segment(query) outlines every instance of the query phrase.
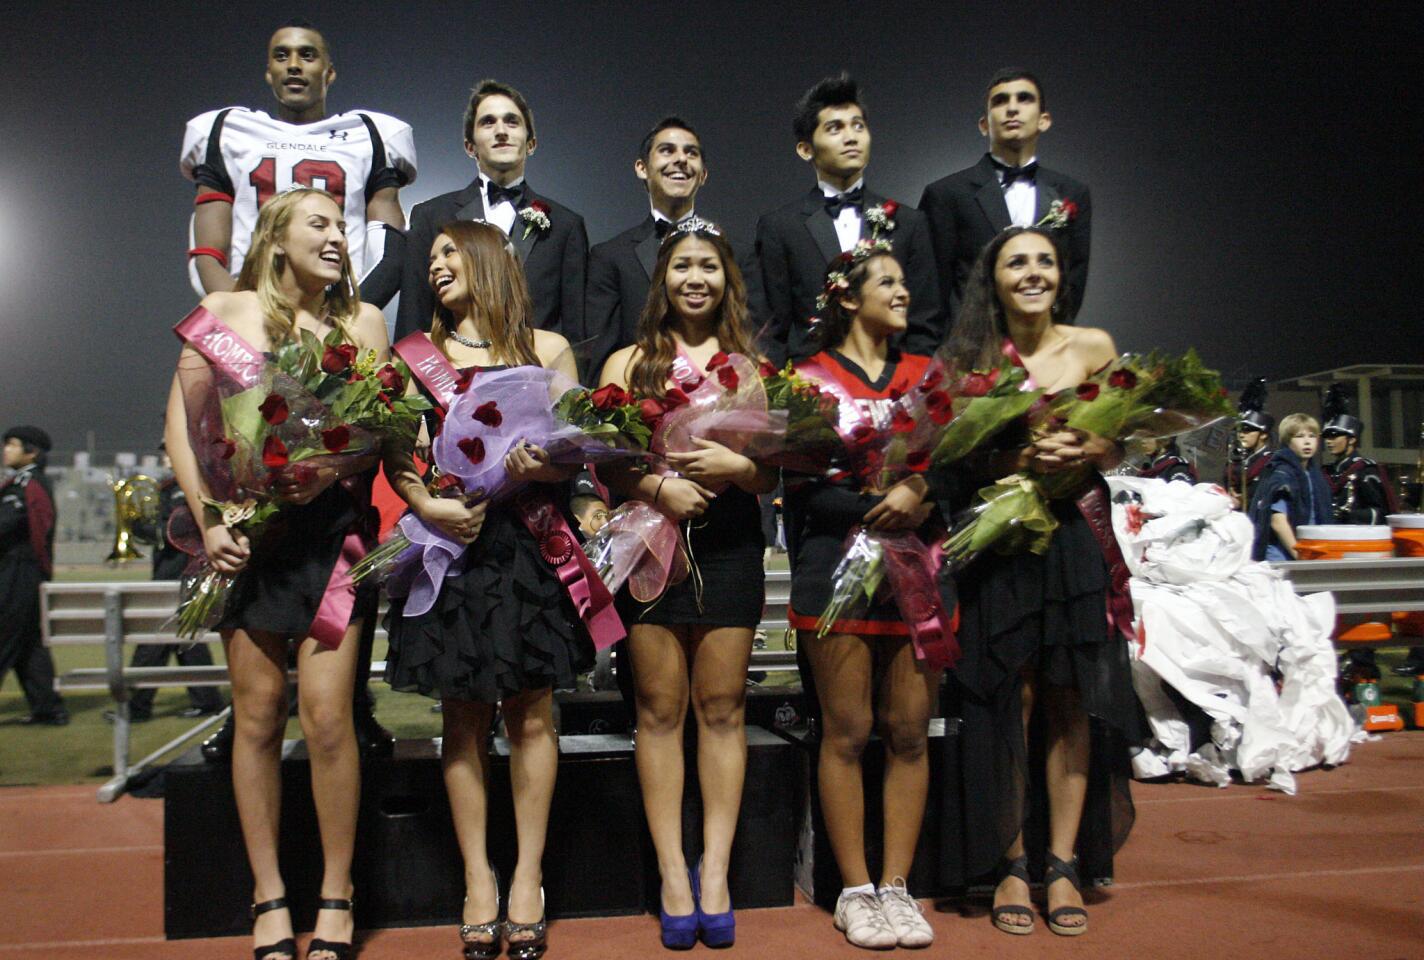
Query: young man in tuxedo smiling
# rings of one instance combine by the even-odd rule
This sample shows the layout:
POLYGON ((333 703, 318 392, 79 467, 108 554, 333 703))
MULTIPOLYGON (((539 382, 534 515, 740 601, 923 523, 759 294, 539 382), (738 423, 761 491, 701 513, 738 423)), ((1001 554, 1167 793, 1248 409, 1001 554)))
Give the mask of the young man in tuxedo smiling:
POLYGON ((989 151, 973 166, 931 183, 925 190, 918 206, 928 216, 938 269, 941 298, 952 317, 958 310, 968 274, 983 247, 1005 228, 1039 223, 1049 212, 1055 200, 1070 202, 1077 208, 1070 221, 1057 229, 1068 260, 1066 286, 1069 319, 1080 309, 1087 281, 1091 214, 1090 194, 1087 185, 1037 163, 1038 140, 1052 125, 1041 83, 1034 75, 1018 67, 1000 70, 988 84, 978 130, 988 139, 989 151))
POLYGON ((593 339, 587 369, 596 379, 610 353, 635 341, 638 319, 645 303, 660 242, 672 226, 693 214, 696 194, 708 178, 700 137, 689 123, 675 115, 660 119, 641 141, 633 172, 646 187, 651 212, 640 222, 607 241, 594 246, 590 251, 584 316, 584 336, 593 339))
POLYGON ((573 341, 581 338, 585 270, 588 248, 584 219, 566 207, 534 191, 525 178, 526 163, 537 147, 533 115, 524 97, 514 87, 489 78, 478 83, 471 95, 464 119, 464 145, 467 154, 477 162, 477 176, 467 187, 423 202, 412 210, 395 339, 431 327, 434 299, 426 277, 430 248, 442 225, 455 220, 484 220, 504 229, 523 264, 533 303, 535 327, 564 334, 573 341))
MULTIPOLYGON (((828 262, 872 233, 865 212, 885 205, 889 199, 865 187, 865 171, 870 160, 871 136, 858 85, 845 73, 819 81, 798 103, 793 128, 797 157, 813 166, 818 184, 799 198, 763 216, 758 222, 756 250, 771 323, 768 348, 779 362, 787 357, 808 356, 816 351, 808 339, 817 296, 823 291, 828 262)), ((894 255, 903 267, 911 296, 908 328, 899 346, 911 352, 930 353, 940 344, 945 328, 935 276, 933 253, 926 218, 917 210, 898 204, 893 214, 894 229, 884 234, 893 244, 894 255)))

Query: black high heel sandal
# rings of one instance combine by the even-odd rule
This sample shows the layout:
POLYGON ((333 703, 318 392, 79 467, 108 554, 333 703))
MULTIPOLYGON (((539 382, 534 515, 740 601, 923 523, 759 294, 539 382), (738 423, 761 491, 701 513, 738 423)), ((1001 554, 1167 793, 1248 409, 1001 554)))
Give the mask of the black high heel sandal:
MULTIPOLYGON (((1007 904, 1000 906, 994 906, 991 911, 991 918, 995 928, 1012 935, 1030 935, 1034 929, 1034 912, 1031 907, 1018 904, 1007 904), (1025 924, 1010 923, 1005 919, 1010 916, 1025 916, 1029 918, 1029 923, 1025 924)), ((1010 860, 1006 858, 1001 864, 999 872, 999 883, 1011 876, 1022 880, 1026 886, 1030 884, 1026 854, 1010 860)))
POLYGON ((507 944, 507 956, 512 960, 539 960, 547 951, 547 926, 542 885, 540 889, 541 901, 541 919, 533 923, 518 923, 506 920, 504 927, 504 933, 507 944), (530 934, 527 938, 515 940, 516 934, 530 934))
MULTIPOLYGON (((1079 936, 1087 931, 1087 912, 1083 907, 1063 906, 1047 913, 1047 925, 1052 932, 1061 936, 1079 936), (1083 923, 1076 925, 1062 925, 1061 918, 1080 916, 1084 918, 1083 923)), ((1067 880, 1076 891, 1081 891, 1080 881, 1076 868, 1076 859, 1072 862, 1066 862, 1047 851, 1045 866, 1045 897, 1050 884, 1060 879, 1067 880)))
MULTIPOLYGON (((288 937, 273 944, 254 948, 254 960, 264 960, 275 955, 285 954, 294 960, 296 956, 296 943, 294 937, 288 937)), ((250 910, 251 918, 254 922, 258 916, 267 912, 287 908, 288 904, 284 896, 259 903, 253 903, 250 910)))
MULTIPOLYGON (((337 960, 349 960, 353 955, 353 944, 349 942, 328 941, 321 938, 313 938, 307 949, 307 956, 310 960, 312 954, 325 951, 329 953, 337 960)), ((354 906, 351 898, 324 898, 319 901, 319 910, 340 910, 350 912, 354 906)))

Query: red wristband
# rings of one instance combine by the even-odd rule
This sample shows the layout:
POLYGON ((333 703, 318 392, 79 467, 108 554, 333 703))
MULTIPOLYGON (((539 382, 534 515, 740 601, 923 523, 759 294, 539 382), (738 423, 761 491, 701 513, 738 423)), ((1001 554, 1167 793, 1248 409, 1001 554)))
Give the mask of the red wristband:
POLYGON ((190 258, 204 255, 212 257, 220 263, 225 269, 228 265, 228 258, 223 252, 215 248, 207 247, 194 247, 187 252, 190 258))
POLYGON ((198 206, 206 203, 215 202, 225 202, 229 204, 234 204, 234 197, 227 193, 216 191, 209 191, 196 195, 193 205, 198 206))

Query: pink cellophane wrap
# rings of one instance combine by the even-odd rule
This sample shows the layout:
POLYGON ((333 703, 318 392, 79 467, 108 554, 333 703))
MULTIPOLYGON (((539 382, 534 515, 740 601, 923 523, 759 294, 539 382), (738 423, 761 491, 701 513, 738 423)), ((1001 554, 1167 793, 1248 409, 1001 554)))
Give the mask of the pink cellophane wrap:
POLYGON ((584 545, 585 552, 593 562, 610 593, 616 593, 626 582, 632 597, 642 603, 652 603, 668 586, 685 580, 689 570, 677 525, 658 510, 641 501, 631 501, 619 507, 604 526, 584 545))
POLYGON ((692 452, 698 449, 692 441, 698 439, 710 440, 749 456, 776 449, 783 444, 786 432, 785 411, 769 412, 767 398, 757 364, 743 355, 734 353, 729 355, 727 366, 738 375, 735 389, 726 389, 714 371, 688 392, 689 402, 666 413, 653 434, 651 448, 655 453, 692 452))
POLYGON ((866 530, 881 545, 886 578, 903 621, 910 629, 917 659, 923 660, 930 669, 945 669, 953 666, 960 656, 953 618, 954 610, 947 610, 937 573, 941 565, 937 547, 925 544, 913 531, 880 532, 866 530))

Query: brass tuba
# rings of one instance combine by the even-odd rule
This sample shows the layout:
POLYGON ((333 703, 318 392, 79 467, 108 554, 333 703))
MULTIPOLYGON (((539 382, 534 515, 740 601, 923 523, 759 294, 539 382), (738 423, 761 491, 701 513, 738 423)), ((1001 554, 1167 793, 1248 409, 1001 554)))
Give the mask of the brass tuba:
POLYGON ((113 547, 105 561, 112 563, 123 563, 144 557, 134 546, 135 542, 155 543, 154 534, 159 524, 159 490, 157 481, 147 475, 138 474, 124 479, 110 478, 109 483, 115 497, 115 531, 113 547))

